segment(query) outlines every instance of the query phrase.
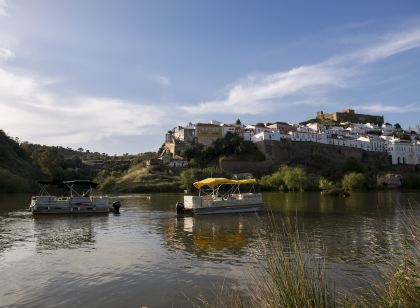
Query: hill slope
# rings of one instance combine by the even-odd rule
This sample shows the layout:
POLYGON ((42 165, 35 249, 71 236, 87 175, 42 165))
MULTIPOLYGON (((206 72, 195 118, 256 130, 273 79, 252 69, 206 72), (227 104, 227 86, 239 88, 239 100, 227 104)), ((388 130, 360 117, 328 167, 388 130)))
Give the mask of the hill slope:
POLYGON ((4 131, 0 130, 0 191, 9 192, 29 191, 34 185, 34 179, 42 175, 41 171, 34 165, 31 158, 26 151, 24 151, 16 141, 6 135, 4 131))

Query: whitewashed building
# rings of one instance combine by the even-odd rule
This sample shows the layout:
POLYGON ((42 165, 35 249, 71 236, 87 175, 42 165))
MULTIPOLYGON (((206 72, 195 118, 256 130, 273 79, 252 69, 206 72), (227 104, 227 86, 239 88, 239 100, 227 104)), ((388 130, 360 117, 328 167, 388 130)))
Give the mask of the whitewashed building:
POLYGON ((326 130, 326 129, 325 125, 319 124, 321 123, 314 122, 312 123, 307 123, 309 124, 305 125, 313 131, 318 132, 325 132, 326 130))
POLYGON ((254 132, 251 130, 247 130, 246 128, 243 132, 243 139, 246 141, 252 141, 252 137, 254 136, 254 132))
POLYGON ((174 168, 183 168, 188 166, 188 161, 184 159, 173 159, 169 162, 168 166, 174 168))
POLYGON ((314 142, 327 144, 328 142, 328 135, 325 133, 318 133, 310 131, 295 131, 297 132, 292 132, 290 133, 290 137, 292 141, 301 141, 314 142))
POLYGON ((254 143, 267 140, 274 141, 279 141, 282 139, 290 139, 290 135, 282 134, 279 131, 269 132, 264 131, 257 134, 253 135, 251 139, 254 143))
POLYGON ((382 125, 382 128, 383 134, 388 135, 394 132, 395 130, 392 124, 388 123, 386 123, 382 125))
POLYGON ((408 164, 412 165, 416 164, 420 164, 420 142, 413 142, 401 140, 396 138, 388 140, 387 145, 387 150, 392 160, 392 164, 396 165, 403 164, 408 164))
POLYGON ((196 127, 191 123, 189 123, 189 125, 184 127, 182 126, 178 126, 173 129, 173 135, 175 138, 176 139, 185 142, 193 143, 195 138, 196 131, 196 127))
POLYGON ((246 129, 254 131, 254 134, 258 134, 262 132, 272 132, 273 130, 274 129, 264 126, 260 126, 248 125, 244 128, 246 129))

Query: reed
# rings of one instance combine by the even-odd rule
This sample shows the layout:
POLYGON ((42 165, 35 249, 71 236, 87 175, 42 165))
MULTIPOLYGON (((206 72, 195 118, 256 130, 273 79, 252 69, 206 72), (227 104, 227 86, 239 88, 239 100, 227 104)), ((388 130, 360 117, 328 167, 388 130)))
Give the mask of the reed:
POLYGON ((302 236, 294 225, 289 221, 284 221, 279 225, 272 222, 272 230, 270 238, 263 244, 261 239, 258 249, 262 257, 257 271, 253 278, 255 285, 255 289, 251 294, 251 298, 252 306, 257 307, 332 307, 336 305, 336 298, 334 289, 327 282, 327 278, 324 260, 317 255, 310 252, 308 239, 301 239, 302 236))
POLYGON ((401 252, 390 260, 383 260, 385 267, 381 274, 382 278, 380 282, 376 282, 372 283, 372 292, 364 295, 353 302, 358 304, 352 306, 358 306, 362 305, 368 307, 420 307, 420 221, 411 210, 404 214, 403 223, 407 231, 402 240, 401 252))

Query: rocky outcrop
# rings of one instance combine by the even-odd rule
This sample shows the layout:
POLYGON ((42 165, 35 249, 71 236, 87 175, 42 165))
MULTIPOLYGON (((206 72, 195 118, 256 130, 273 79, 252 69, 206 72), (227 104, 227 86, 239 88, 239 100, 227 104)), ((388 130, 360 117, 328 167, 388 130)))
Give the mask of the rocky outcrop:
POLYGON ((386 174, 377 176, 377 185, 380 186, 391 188, 397 188, 401 187, 402 183, 402 177, 400 174, 396 174, 388 173, 386 174))

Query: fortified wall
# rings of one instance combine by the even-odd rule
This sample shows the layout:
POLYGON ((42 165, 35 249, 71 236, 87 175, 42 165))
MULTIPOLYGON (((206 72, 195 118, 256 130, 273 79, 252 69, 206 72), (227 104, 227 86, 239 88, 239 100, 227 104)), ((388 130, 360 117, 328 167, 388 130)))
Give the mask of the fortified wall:
POLYGON ((364 123, 368 123, 375 124, 381 126, 384 122, 384 116, 374 115, 358 114, 352 109, 346 109, 340 112, 328 113, 323 113, 323 111, 317 112, 317 119, 326 120, 332 120, 338 122, 364 123))
POLYGON ((219 161, 220 168, 233 173, 250 172, 254 174, 260 174, 277 170, 281 164, 285 164, 305 167, 310 172, 325 175, 334 174, 335 169, 341 168, 350 161, 358 161, 363 163, 370 169, 385 169, 392 165, 387 153, 379 152, 368 152, 361 149, 310 142, 294 142, 290 140, 273 141, 267 140, 254 143, 257 147, 264 155, 266 160, 261 162, 255 161, 235 161, 227 159, 219 161))

